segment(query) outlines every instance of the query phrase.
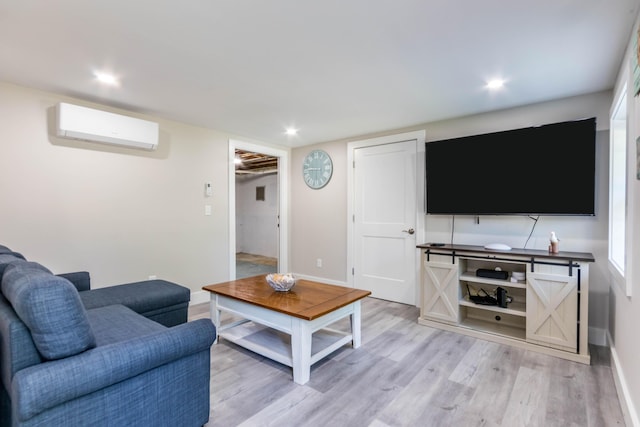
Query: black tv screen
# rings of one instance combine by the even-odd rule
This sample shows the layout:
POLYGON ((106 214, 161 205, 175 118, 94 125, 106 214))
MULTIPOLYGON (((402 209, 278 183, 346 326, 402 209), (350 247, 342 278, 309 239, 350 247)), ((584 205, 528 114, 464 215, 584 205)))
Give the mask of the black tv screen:
POLYGON ((438 141, 426 142, 426 210, 427 214, 510 215, 595 215, 595 147, 596 119, 591 118, 545 125, 438 141))

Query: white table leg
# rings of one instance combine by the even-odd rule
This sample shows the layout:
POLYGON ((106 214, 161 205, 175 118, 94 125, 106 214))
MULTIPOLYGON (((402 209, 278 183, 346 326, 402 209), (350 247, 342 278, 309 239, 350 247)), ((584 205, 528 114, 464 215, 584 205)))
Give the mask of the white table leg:
POLYGON ((217 294, 211 293, 210 300, 210 318, 212 322, 216 328, 216 336, 214 344, 218 342, 218 336, 220 329, 220 320, 221 312, 218 308, 217 299, 217 294))
POLYGON ((298 384, 304 384, 308 382, 310 378, 311 353, 312 333, 309 326, 309 322, 300 319, 292 318, 292 332, 291 337, 293 380, 298 384))
POLYGON ((359 348, 361 344, 361 305, 359 300, 353 303, 353 312, 350 316, 351 320, 352 344, 353 348, 359 348))

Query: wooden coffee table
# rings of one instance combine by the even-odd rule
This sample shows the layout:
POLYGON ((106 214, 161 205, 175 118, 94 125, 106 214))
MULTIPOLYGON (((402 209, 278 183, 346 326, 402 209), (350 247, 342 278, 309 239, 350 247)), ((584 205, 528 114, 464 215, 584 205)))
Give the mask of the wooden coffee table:
POLYGON ((211 293, 211 318, 217 329, 218 335, 234 343, 292 368, 294 382, 304 384, 310 380, 310 366, 349 342, 357 349, 361 343, 361 299, 371 294, 368 291, 299 279, 293 289, 287 292, 276 292, 266 282, 265 276, 261 275, 202 287, 211 293), (350 333, 327 328, 331 324, 348 316, 350 317, 350 333), (230 313, 241 319, 221 324, 221 311, 230 313))

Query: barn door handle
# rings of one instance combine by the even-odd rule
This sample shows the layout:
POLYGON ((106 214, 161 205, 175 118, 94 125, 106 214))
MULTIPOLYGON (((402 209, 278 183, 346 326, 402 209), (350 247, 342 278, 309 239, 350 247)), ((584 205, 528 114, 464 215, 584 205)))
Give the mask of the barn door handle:
POLYGON ((407 229, 409 230, 402 230, 402 232, 405 232, 409 234, 409 235, 413 235, 415 232, 416 231, 412 228, 407 229))

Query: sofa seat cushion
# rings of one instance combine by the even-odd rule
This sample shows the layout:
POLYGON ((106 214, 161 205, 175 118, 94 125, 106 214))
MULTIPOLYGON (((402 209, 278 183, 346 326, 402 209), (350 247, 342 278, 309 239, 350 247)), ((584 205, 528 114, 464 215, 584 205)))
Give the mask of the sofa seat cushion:
POLYGON ((85 309, 75 288, 68 280, 56 276, 44 267, 35 262, 14 262, 7 266, 3 275, 1 288, 4 295, 10 302, 14 310, 30 331, 34 343, 40 354, 46 359, 53 360, 75 355, 95 346, 96 342, 85 309))
MULTIPOLYGON (((0 293, 0 372, 5 390, 11 390, 11 381, 15 373, 24 368, 37 364, 42 363, 43 359, 35 346, 30 332, 26 325, 20 319, 13 309, 10 302, 0 293)), ((0 415, 0 426, 2 426, 2 418, 0 415)))
POLYGON ((137 282, 95 289, 88 291, 80 292, 80 297, 86 308, 90 309, 115 304, 121 304, 146 317, 153 318, 162 312, 175 310, 180 307, 187 308, 190 298, 190 289, 164 280, 149 280, 147 281, 137 282))
POLYGON ((87 315, 96 339, 97 347, 110 344, 129 340, 167 329, 166 327, 145 317, 122 305, 116 304, 87 310, 87 315))

